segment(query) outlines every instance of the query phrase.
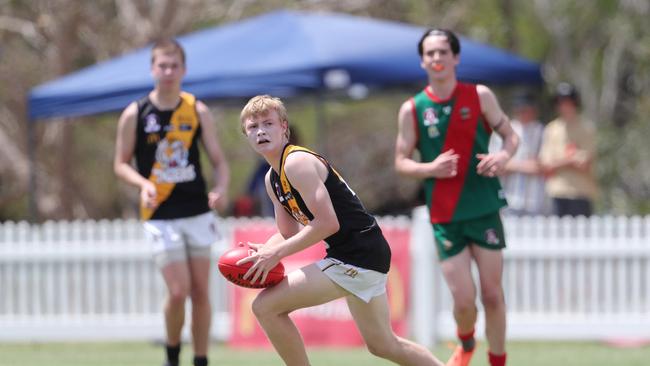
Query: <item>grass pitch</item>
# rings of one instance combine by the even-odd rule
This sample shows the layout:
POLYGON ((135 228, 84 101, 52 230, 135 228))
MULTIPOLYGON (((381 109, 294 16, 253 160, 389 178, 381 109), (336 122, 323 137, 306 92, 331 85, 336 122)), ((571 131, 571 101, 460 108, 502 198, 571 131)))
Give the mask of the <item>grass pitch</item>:
MULTIPOLYGON (((160 366, 163 360, 163 346, 148 343, 134 342, 132 343, 44 343, 16 344, 10 343, 0 344, 0 366, 160 366)), ((621 366, 650 366, 650 346, 631 348, 614 348, 599 343, 579 342, 508 342, 508 364, 515 366, 546 366, 550 365, 579 366, 585 365, 594 366, 616 365, 621 366)), ((212 366, 246 366, 283 365, 279 357, 270 349, 234 349, 215 344, 211 347, 209 357, 212 366)), ((308 350, 313 366, 341 365, 368 366, 394 365, 370 355, 364 348, 349 349, 315 348, 308 350)), ((480 342, 471 366, 488 366, 484 341, 480 342)), ((451 346, 441 345, 433 351, 441 359, 445 362, 451 353, 451 346)), ((191 348, 184 344, 181 365, 191 366, 191 348)))

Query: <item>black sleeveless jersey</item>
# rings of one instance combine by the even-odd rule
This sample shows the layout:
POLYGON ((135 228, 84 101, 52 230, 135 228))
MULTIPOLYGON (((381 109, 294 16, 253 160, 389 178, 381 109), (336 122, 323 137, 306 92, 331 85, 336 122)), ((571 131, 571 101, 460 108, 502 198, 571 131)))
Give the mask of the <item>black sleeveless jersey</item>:
POLYGON ((141 206, 140 211, 142 220, 157 219, 170 219, 194 216, 210 211, 207 202, 206 186, 201 170, 198 147, 201 131, 198 114, 195 107, 196 101, 195 96, 183 92, 178 106, 173 110, 160 111, 146 96, 138 101, 137 130, 136 145, 134 154, 138 171, 142 176, 146 177, 156 185, 157 195, 160 205, 154 210, 141 206))
POLYGON ((289 144, 285 146, 279 168, 280 174, 271 169, 270 182, 276 197, 286 211, 297 221, 304 225, 308 224, 314 217, 305 204, 299 193, 291 184, 287 178, 284 169, 284 164, 288 155, 298 151, 309 153, 319 158, 328 169, 328 175, 324 184, 328 192, 340 226, 339 231, 324 239, 327 249, 328 256, 352 265, 385 273, 389 270, 391 257, 390 248, 383 235, 374 217, 368 213, 359 199, 342 178, 324 157, 305 148, 289 144))

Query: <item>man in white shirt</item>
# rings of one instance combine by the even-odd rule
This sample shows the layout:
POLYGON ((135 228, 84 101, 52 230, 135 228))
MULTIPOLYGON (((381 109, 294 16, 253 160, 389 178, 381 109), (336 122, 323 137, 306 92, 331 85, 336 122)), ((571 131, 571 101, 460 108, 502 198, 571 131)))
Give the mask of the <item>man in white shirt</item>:
MULTIPOLYGON (((513 110, 511 124, 514 130, 520 136, 520 146, 516 153, 505 166, 505 171, 501 179, 508 203, 508 207, 504 210, 505 214, 524 216, 529 215, 546 215, 550 213, 550 201, 545 192, 545 184, 538 158, 539 152, 541 147, 544 128, 543 124, 538 120, 538 111, 533 97, 529 92, 515 97, 512 104, 513 110)), ((489 151, 497 151, 501 149, 502 141, 498 134, 493 134, 490 143, 489 151)))

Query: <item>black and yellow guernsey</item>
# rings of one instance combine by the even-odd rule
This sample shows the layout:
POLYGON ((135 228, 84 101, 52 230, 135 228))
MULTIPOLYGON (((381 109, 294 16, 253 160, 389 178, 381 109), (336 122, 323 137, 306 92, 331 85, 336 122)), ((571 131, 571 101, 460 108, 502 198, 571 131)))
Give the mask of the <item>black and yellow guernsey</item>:
POLYGON ((279 168, 279 173, 272 169, 270 175, 270 182, 276 197, 285 210, 297 221, 306 226, 314 217, 305 204, 299 193, 291 184, 285 174, 284 167, 287 156, 296 152, 305 152, 315 156, 328 168, 328 175, 324 184, 328 192, 340 226, 339 231, 324 239, 327 249, 327 256, 355 266, 384 273, 388 272, 390 265, 390 249, 374 217, 368 213, 359 199, 342 178, 323 156, 303 147, 289 144, 284 148, 279 168))
POLYGON ((173 219, 194 216, 210 211, 207 202, 206 185, 202 175, 199 158, 198 143, 201 133, 199 118, 196 108, 196 100, 193 95, 183 92, 180 96, 180 102, 174 110, 159 110, 150 100, 148 96, 138 100, 137 133, 135 153, 137 169, 142 176, 146 177, 156 185, 159 206, 154 210, 141 206, 140 211, 142 220, 159 219, 173 219))

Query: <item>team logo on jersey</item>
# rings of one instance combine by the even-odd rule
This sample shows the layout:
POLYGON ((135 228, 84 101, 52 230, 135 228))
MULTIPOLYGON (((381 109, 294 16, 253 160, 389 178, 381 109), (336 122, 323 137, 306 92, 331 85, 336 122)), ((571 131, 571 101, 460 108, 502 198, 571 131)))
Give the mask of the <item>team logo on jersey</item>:
POLYGON ((159 183, 176 183, 192 181, 196 178, 196 174, 194 165, 189 163, 188 159, 189 153, 182 141, 175 140, 175 141, 162 140, 158 145, 155 156, 160 167, 152 170, 157 177, 159 183))
POLYGON ((428 127, 428 134, 429 138, 434 138, 439 136, 440 134, 438 128, 434 125, 428 127))
POLYGON ((191 131, 192 129, 192 125, 189 123, 181 123, 179 126, 179 130, 182 131, 191 131))
POLYGON ((445 250, 449 250, 452 249, 453 245, 453 243, 452 242, 448 240, 444 240, 443 242, 443 246, 445 250))
POLYGON ((297 221, 306 226, 309 222, 309 218, 297 207, 292 207, 288 202, 296 199, 291 192, 283 193, 280 185, 276 182, 274 186, 277 197, 279 201, 285 208, 290 215, 297 221))
POLYGON ((461 107, 459 113, 460 111, 460 116, 462 120, 466 120, 470 118, 471 114, 471 111, 469 107, 461 107))
POLYGON ((433 108, 427 108, 423 113, 423 122, 425 126, 429 126, 434 125, 439 123, 438 119, 435 113, 435 109, 433 108))
POLYGON ((303 212, 296 208, 292 208, 291 210, 291 214, 294 218, 295 220, 299 222, 303 225, 307 225, 309 223, 309 219, 303 212))
POLYGON ((159 142, 160 140, 160 135, 157 133, 152 133, 147 135, 147 143, 150 144, 155 144, 159 142))
POLYGON ((187 115, 178 115, 178 121, 182 124, 186 124, 191 125, 192 117, 193 116, 187 115))
POLYGON ((451 112, 451 108, 452 110, 451 106, 446 106, 442 108, 442 110, 445 115, 449 115, 451 112))
POLYGON ((487 244, 494 245, 498 245, 500 242, 500 240, 495 229, 491 228, 490 228, 485 231, 485 240, 487 244))
POLYGON ((280 203, 294 199, 294 197, 292 193, 291 192, 287 192, 287 193, 282 192, 282 189, 278 183, 275 183, 275 192, 278 197, 278 201, 280 201, 280 203))
POLYGON ((279 202, 283 203, 285 199, 282 193, 282 191, 280 186, 277 182, 274 184, 275 192, 276 190, 276 195, 278 198, 279 202))
POLYGON ((160 131, 161 127, 159 123, 158 116, 155 114, 150 114, 145 117, 145 124, 144 129, 145 133, 155 133, 160 131))

